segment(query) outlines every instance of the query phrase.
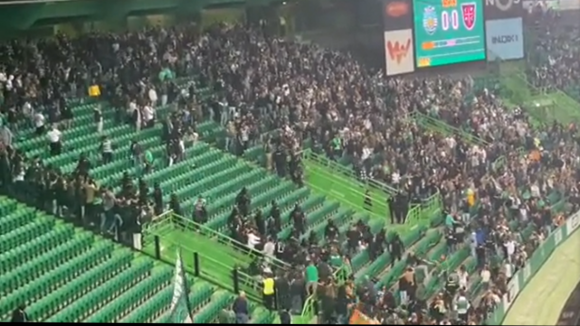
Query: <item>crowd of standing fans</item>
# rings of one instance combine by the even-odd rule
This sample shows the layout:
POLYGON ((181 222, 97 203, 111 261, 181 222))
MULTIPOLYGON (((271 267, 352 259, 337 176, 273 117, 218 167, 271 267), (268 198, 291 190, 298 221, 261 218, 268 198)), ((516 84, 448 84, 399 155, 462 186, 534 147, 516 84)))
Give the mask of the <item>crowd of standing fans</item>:
MULTIPOLYGON (((313 233, 305 236, 305 215, 297 204, 291 215, 294 228, 290 241, 281 244, 276 237, 281 228, 279 207, 273 201, 269 217, 250 212, 251 194, 242 188, 228 222, 234 238, 265 253, 266 259, 251 266, 257 275, 267 269, 267 256, 273 256, 304 268, 299 271, 276 271, 279 309, 299 313, 308 294, 318 294, 320 323, 346 323, 355 306, 369 318, 388 324, 479 324, 496 307, 512 276, 548 234, 580 203, 577 127, 555 123, 547 128, 536 128, 522 108, 507 109, 492 88, 477 88, 473 78, 387 79, 343 53, 280 38, 256 26, 218 26, 200 34, 191 25, 167 29, 154 28, 134 33, 88 35, 72 40, 63 36, 47 41, 14 41, 0 45, 0 100, 2 104, 2 125, 0 129, 0 179, 3 191, 43 209, 107 233, 118 230, 123 241, 143 223, 168 208, 181 212, 179 200, 175 195, 165 204, 161 189, 127 174, 114 185, 102 185, 91 177, 91 168, 114 161, 114 144, 103 135, 99 159, 89 159, 89 153, 81 154, 75 172, 67 174, 35 157, 28 157, 15 146, 20 131, 32 126, 36 132, 28 137, 46 137, 51 156, 68 151, 62 132, 76 123, 68 99, 84 97, 88 87, 99 84, 101 97, 115 109, 95 108, 94 117, 98 132, 103 131, 103 116, 111 113, 119 124, 128 123, 140 131, 161 122, 167 150, 166 160, 175 163, 183 159, 186 144, 197 141, 196 124, 212 118, 226 129, 225 149, 241 156, 252 144, 265 146, 267 168, 302 185, 300 154, 304 140, 309 139, 314 149, 334 160, 349 161, 361 176, 375 178, 393 187, 407 200, 418 204, 435 193, 442 196, 446 217, 443 229, 449 254, 462 245, 468 245, 484 287, 483 294, 475 298, 468 295, 469 276, 464 265, 443 275, 431 274, 440 261, 431 261, 407 252, 398 235, 387 242, 384 230, 375 234, 360 220, 349 231, 344 245, 332 221, 326 226, 324 242, 313 233), (372 258, 388 249, 397 260, 407 260, 408 267, 394 289, 378 288, 371 278, 339 284, 332 279, 332 271, 361 250, 368 250, 372 258), (414 111, 438 119, 463 132, 451 134, 426 129, 413 118, 414 111), (442 291, 426 298, 424 286, 432 276, 444 279, 442 291), (550 209, 548 197, 555 192, 572 203, 555 213, 550 209), (176 83, 175 77, 197 75, 197 83, 182 92, 176 83), (212 98, 202 100, 195 97, 196 87, 212 88, 212 98), (156 108, 174 102, 176 109, 166 116, 158 116, 156 108), (532 235, 524 240, 518 233, 531 222, 535 227, 532 235), (419 270, 426 278, 419 283, 416 276, 419 270), (514 219, 519 227, 509 226, 514 219)), ((537 50, 548 52, 548 61, 529 74, 532 83, 544 88, 562 87, 577 82, 578 50, 564 32, 557 37, 542 37, 555 28, 553 16, 539 16, 537 50)), ((150 151, 136 142, 131 145, 132 158, 146 173, 154 169, 150 151)), ((196 202, 195 217, 200 223, 208 220, 203 197, 196 202)))

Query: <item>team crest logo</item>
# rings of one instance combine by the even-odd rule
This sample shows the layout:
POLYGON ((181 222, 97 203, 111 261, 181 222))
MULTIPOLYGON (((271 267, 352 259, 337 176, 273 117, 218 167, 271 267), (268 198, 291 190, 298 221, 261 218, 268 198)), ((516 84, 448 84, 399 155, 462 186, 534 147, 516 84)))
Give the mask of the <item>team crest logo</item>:
POLYGON ((463 23, 465 27, 467 30, 471 30, 474 28, 476 20, 476 4, 474 3, 465 3, 461 5, 463 19, 463 23))
POLYGON ((436 11, 434 7, 432 6, 428 6, 424 8, 423 17, 423 26, 425 31, 428 35, 432 35, 436 32, 438 24, 438 20, 436 11))

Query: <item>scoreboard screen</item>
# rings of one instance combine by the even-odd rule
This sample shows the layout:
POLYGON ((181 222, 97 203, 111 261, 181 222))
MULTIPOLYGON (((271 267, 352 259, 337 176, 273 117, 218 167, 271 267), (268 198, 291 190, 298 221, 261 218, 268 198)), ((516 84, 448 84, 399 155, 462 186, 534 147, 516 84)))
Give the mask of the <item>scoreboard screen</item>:
POLYGON ((485 41, 485 26, 482 0, 413 0, 416 59, 418 69, 424 67, 445 65, 483 60, 486 58, 485 41))

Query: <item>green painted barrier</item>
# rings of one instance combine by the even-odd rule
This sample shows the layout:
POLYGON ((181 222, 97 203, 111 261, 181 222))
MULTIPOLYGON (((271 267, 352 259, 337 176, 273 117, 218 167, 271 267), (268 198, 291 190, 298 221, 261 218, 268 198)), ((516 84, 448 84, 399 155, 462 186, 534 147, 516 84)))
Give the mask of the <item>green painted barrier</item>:
MULTIPOLYGON (((309 296, 305 302, 300 318, 301 323, 311 323, 316 316, 316 311, 315 307, 316 299, 316 294, 312 294, 314 295, 309 296)), ((340 285, 344 284, 349 278, 352 273, 350 266, 347 264, 345 264, 335 272, 334 275, 336 282, 340 285)))
POLYGON ((525 287, 532 278, 542 267, 556 248, 575 232, 580 224, 580 212, 576 212, 567 220, 566 224, 558 228, 548 236, 546 240, 536 249, 526 264, 523 269, 519 270, 508 284, 508 292, 504 294, 500 303, 494 312, 489 316, 485 323, 487 325, 501 325, 513 303, 519 294, 525 287))
POLYGON ((358 212, 364 212, 375 218, 386 219, 388 220, 390 216, 390 210, 387 199, 396 194, 398 190, 385 184, 372 179, 368 179, 364 181, 359 179, 353 170, 327 158, 323 155, 317 154, 308 148, 302 154, 306 175, 306 180, 309 187, 321 193, 358 212), (371 200, 371 205, 365 205, 365 198, 371 200))
POLYGON ((485 147, 490 144, 484 140, 474 136, 469 132, 452 126, 440 120, 425 114, 421 113, 417 111, 413 111, 410 115, 419 125, 423 127, 434 131, 446 136, 456 136, 471 144, 476 145, 483 147, 485 147))

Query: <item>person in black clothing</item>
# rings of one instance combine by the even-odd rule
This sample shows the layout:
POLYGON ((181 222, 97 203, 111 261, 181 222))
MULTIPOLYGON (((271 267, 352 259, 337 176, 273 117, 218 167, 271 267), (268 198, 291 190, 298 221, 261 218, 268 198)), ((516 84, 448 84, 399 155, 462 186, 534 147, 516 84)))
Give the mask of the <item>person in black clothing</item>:
POLYGON ((301 235, 305 233, 305 216, 300 207, 297 203, 292 212, 292 217, 294 225, 294 229, 297 233, 301 235))
POLYGON ((367 189, 365 192, 363 206, 365 210, 372 211, 373 202, 372 204, 372 202, 370 190, 367 189))
POLYGON ((205 204, 206 202, 202 195, 199 195, 195 205, 194 214, 193 218, 195 222, 202 224, 207 222, 207 210, 205 204))
POLYGON ((394 203, 394 210, 396 223, 401 224, 405 223, 407 207, 407 197, 402 191, 395 196, 394 203))
POLYGON ((159 183, 155 183, 154 186, 153 195, 153 199, 154 209, 155 215, 159 215, 163 213, 164 206, 163 201, 163 194, 161 189, 159 183))
POLYGON ((254 216, 254 221, 257 229, 260 234, 260 235, 264 236, 267 235, 266 224, 264 218, 263 218, 261 210, 256 210, 256 212, 254 216))
POLYGON ((245 217, 246 216, 248 216, 251 202, 247 188, 244 187, 237 196, 236 199, 236 204, 238 208, 241 215, 245 217))
POLYGON ((334 220, 330 219, 328 222, 326 227, 325 228, 325 237, 327 240, 328 241, 332 241, 336 239, 339 231, 334 222, 334 220))
POLYGON ((12 316, 10 322, 14 323, 23 322, 29 322, 30 320, 25 310, 26 307, 24 305, 20 305, 18 308, 13 311, 12 316))
POLYGON ((354 226, 348 231, 347 232, 347 247, 349 254, 353 254, 357 252, 359 244, 359 242, 361 238, 361 232, 356 228, 358 227, 354 226))
POLYGON ((280 320, 280 324, 292 324, 292 322, 291 315, 287 309, 282 309, 279 314, 280 320))
POLYGON ((269 221, 268 226, 269 232, 273 233, 275 235, 279 232, 281 231, 281 213, 275 201, 272 201, 271 205, 272 205, 270 212, 270 218, 272 222, 271 224, 269 221))
POLYGON ((275 282, 275 288, 276 286, 275 292, 277 296, 278 307, 283 310, 290 310, 292 305, 291 304, 290 288, 290 284, 288 280, 288 275, 285 273, 281 273, 278 277, 275 282))
POLYGON ((75 173, 81 176, 88 176, 89 172, 91 168, 91 163, 87 158, 85 153, 81 153, 79 157, 75 171, 75 173))
POLYGON ((177 195, 174 192, 172 195, 171 193, 170 204, 170 208, 174 213, 175 214, 179 216, 183 216, 183 212, 180 205, 177 195))
POLYGON ((387 199, 387 203, 389 211, 391 224, 395 224, 395 213, 394 204, 395 206, 394 198, 391 196, 390 195, 387 199))
POLYGON ((235 315, 236 322, 234 323, 239 324, 247 324, 250 318, 249 311, 248 302, 246 296, 244 292, 240 292, 239 296, 236 298, 232 306, 232 309, 235 315))
POLYGON ((286 176, 286 172, 287 160, 286 153, 282 146, 280 145, 274 153, 273 157, 276 170, 277 173, 279 177, 283 178, 286 176))
POLYGON ((402 241, 397 233, 395 233, 395 234, 389 245, 390 245, 391 261, 391 266, 395 266, 394 265, 397 261, 401 260, 402 254, 404 250, 404 245, 402 241))

